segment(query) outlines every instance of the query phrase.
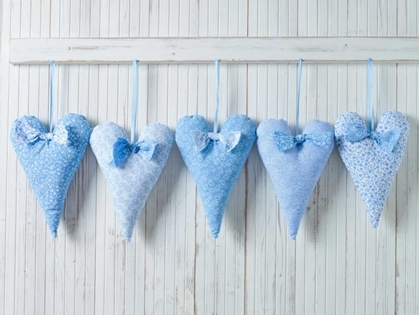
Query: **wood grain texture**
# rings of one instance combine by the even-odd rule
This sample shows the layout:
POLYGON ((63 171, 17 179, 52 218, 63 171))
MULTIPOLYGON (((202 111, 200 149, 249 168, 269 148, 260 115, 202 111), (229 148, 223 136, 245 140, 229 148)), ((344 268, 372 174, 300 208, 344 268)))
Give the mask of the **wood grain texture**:
POLYGON ((338 63, 363 62, 370 57, 378 62, 418 62, 419 41, 417 37, 344 37, 297 37, 233 38, 226 37, 208 38, 176 38, 167 34, 168 38, 110 38, 82 38, 72 39, 62 38, 54 39, 48 38, 30 39, 22 38, 10 40, 9 47, 10 64, 45 64, 52 60, 61 63, 79 64, 84 63, 93 64, 128 63, 135 59, 145 63, 188 63, 211 62, 218 58, 223 62, 249 63, 253 62, 262 63, 272 62, 279 63, 287 63, 296 62, 297 55, 308 63, 338 63))
MULTIPOLYGON (((57 66, 55 120, 71 111, 85 115, 92 126, 111 120, 131 132, 131 59, 166 60, 177 63, 183 60, 210 61, 217 58, 241 61, 266 60, 259 63, 222 64, 220 125, 229 115, 246 114, 257 124, 268 118, 284 118, 294 129, 297 86, 297 59, 361 61, 367 57, 418 60, 418 2, 414 0, 363 1, 329 0, 194 1, 132 0, 59 0, 3 0, 0 61, 0 208, 0 314, 349 314, 415 314, 419 312, 418 293, 419 124, 418 63, 375 63, 375 87, 373 99, 377 119, 383 111, 396 109, 406 115, 411 125, 407 151, 390 193, 378 229, 371 229, 361 197, 335 148, 311 198, 296 241, 291 240, 270 179, 254 146, 231 195, 219 238, 214 240, 209 230, 196 186, 175 145, 166 166, 137 223, 131 243, 125 244, 115 216, 109 188, 92 152, 89 148, 70 187, 57 239, 51 238, 35 195, 9 142, 9 131, 13 120, 22 115, 35 115, 48 124, 48 65, 10 65, 9 60, 16 62, 59 60, 124 61, 128 64, 62 64, 57 66), (92 46, 109 46, 100 55, 92 46), (183 48, 202 47, 199 55, 183 48), (293 61, 288 64, 271 63, 282 58, 293 61), (350 44, 345 55, 338 54, 346 43, 350 44), (246 50, 257 45, 259 52, 246 50), (302 47, 317 50, 303 52, 302 47)), ((174 130, 179 119, 185 115, 200 114, 214 121, 215 89, 214 67, 210 64, 162 64, 139 64, 139 102, 137 135, 149 123, 162 122, 174 130)), ((302 81, 300 127, 312 119, 325 120, 334 124, 338 115, 357 110, 366 120, 366 67, 363 63, 304 64, 302 81)))

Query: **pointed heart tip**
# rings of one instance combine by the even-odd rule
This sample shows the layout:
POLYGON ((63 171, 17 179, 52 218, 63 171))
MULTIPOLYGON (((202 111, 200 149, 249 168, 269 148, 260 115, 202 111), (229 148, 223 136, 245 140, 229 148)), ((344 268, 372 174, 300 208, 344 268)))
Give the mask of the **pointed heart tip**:
POLYGON ((47 225, 53 237, 56 238, 57 236, 57 230, 60 222, 61 214, 61 210, 46 210, 44 214, 45 214, 47 225))
POLYGON ((295 211, 285 211, 285 217, 289 232, 289 236, 293 239, 291 240, 296 240, 302 218, 306 209, 305 210, 295 211))
MULTIPOLYGON (((294 230, 290 230, 289 234, 289 235, 294 242, 296 239, 298 230, 292 229, 294 230)), ((288 228, 290 229, 290 227, 288 228)))
POLYGON ((379 218, 377 219, 371 219, 371 222, 370 222, 373 228, 377 228, 377 227, 379 223, 379 218))
POLYGON ((132 233, 123 233, 123 236, 126 242, 129 243, 131 241, 132 233))
POLYGON ((217 219, 213 217, 207 217, 208 223, 208 225, 212 234, 215 239, 217 239, 220 232, 222 221, 223 216, 222 216, 218 218, 217 219))
POLYGON ((219 234, 219 232, 213 232, 212 230, 212 234, 215 239, 217 239, 219 234))

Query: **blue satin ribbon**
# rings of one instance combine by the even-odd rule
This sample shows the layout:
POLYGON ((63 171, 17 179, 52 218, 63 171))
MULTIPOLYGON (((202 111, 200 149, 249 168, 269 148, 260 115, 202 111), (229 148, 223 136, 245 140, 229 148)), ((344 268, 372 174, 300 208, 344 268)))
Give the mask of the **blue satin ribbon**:
POLYGON ((55 86, 54 88, 55 78, 55 61, 51 61, 50 64, 50 73, 49 92, 49 130, 51 134, 53 130, 53 123, 54 107, 55 103, 54 94, 55 86))
POLYGON ((47 133, 33 127, 25 121, 20 121, 20 120, 16 122, 16 137, 19 142, 26 144, 33 144, 40 140, 46 141, 50 141, 52 140, 60 144, 65 145, 70 145, 69 136, 69 132, 64 125, 59 125, 55 128, 54 132, 47 133))
POLYGON ((296 119, 296 135, 300 134, 299 133, 299 122, 300 104, 300 96, 301 86, 302 68, 302 59, 299 59, 298 74, 298 81, 297 96, 297 100, 296 119))
POLYGON ((367 99, 368 119, 368 123, 369 131, 372 132, 374 131, 374 111, 373 107, 371 103, 371 95, 373 88, 373 62, 371 58, 368 59, 367 68, 367 99))
POLYGON ((113 161, 111 161, 111 166, 119 166, 125 163, 131 154, 134 153, 136 154, 140 152, 142 157, 145 161, 150 161, 152 158, 158 144, 155 141, 147 139, 134 144, 130 144, 126 139, 122 138, 118 138, 113 147, 113 161))
POLYGON ((197 152, 201 152, 213 141, 219 141, 225 146, 226 152, 232 151, 238 144, 240 140, 241 136, 241 131, 233 131, 223 134, 211 132, 207 133, 195 130, 197 131, 191 131, 191 134, 195 142, 197 152))
POLYGON ((218 119, 220 103, 220 60, 218 59, 216 61, 215 59, 215 64, 216 88, 216 101, 215 118, 213 132, 216 133, 218 132, 218 119))
POLYGON ((280 151, 286 151, 306 141, 309 141, 314 144, 318 146, 326 148, 330 145, 333 140, 333 133, 329 132, 322 133, 318 133, 300 134, 294 137, 293 136, 276 131, 274 132, 275 140, 277 147, 280 151))
POLYGON ((389 131, 385 132, 381 132, 372 131, 368 130, 365 126, 357 124, 347 124, 346 129, 346 135, 345 137, 346 141, 353 143, 361 141, 367 138, 373 139, 377 143, 379 147, 390 153, 392 152, 400 137, 401 133, 401 128, 395 128, 389 131))
POLYGON ((138 61, 134 59, 133 63, 132 76, 132 112, 131 139, 131 143, 134 143, 135 139, 136 124, 137 118, 138 93, 138 61))

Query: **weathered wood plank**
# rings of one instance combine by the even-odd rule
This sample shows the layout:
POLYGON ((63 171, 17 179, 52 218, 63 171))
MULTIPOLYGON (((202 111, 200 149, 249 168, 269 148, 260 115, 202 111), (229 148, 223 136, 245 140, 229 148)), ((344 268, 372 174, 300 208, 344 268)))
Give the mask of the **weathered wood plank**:
POLYGON ((390 62, 413 62, 418 61, 418 51, 419 47, 418 38, 357 37, 335 38, 329 37, 237 38, 222 38, 217 38, 117 38, 65 39, 61 38, 17 39, 11 39, 9 59, 12 64, 41 64, 54 60, 59 63, 128 63, 135 59, 147 63, 167 63, 171 62, 180 63, 185 62, 189 63, 208 62, 218 59, 227 62, 238 62, 242 63, 257 62, 296 62, 299 56, 307 62, 360 62, 371 58, 377 61, 390 62))

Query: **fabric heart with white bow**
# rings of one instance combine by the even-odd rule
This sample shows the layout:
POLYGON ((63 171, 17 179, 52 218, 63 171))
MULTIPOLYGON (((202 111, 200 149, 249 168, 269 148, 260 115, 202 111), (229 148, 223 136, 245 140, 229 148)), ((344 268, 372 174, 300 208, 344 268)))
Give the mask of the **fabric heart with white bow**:
POLYGON ((293 137, 286 121, 282 120, 269 119, 261 123, 257 130, 257 142, 259 153, 271 179, 281 208, 283 210, 286 222, 289 228, 289 234, 293 240, 296 238, 301 220, 305 212, 309 199, 334 147, 334 132, 333 128, 329 123, 315 120, 310 121, 303 130, 302 134, 293 137))
POLYGON ((383 209, 388 195, 404 154, 409 134, 409 124, 405 116, 399 112, 395 111, 388 111, 381 115, 379 122, 375 131, 369 131, 366 127, 365 123, 361 116, 354 112, 350 112, 339 116, 335 125, 335 135, 339 152, 345 165, 354 181, 357 188, 365 203, 372 227, 377 227, 383 209))
POLYGON ((197 185, 198 189, 212 234, 216 239, 220 231, 224 212, 227 205, 229 196, 232 189, 248 156, 251 149, 256 138, 256 126, 249 118, 243 115, 236 115, 228 117, 225 123, 221 129, 220 133, 211 132, 210 127, 203 116, 196 115, 183 117, 179 122, 176 131, 176 141, 183 159, 191 173, 197 185))
POLYGON ((173 142, 173 132, 165 125, 156 123, 146 127, 141 134, 137 143, 130 143, 123 128, 113 123, 109 122, 96 126, 93 131, 90 142, 91 146, 103 173, 110 186, 113 197, 114 206, 119 224, 122 228, 122 233, 128 243, 131 239, 134 227, 141 212, 151 191, 158 179, 160 174, 165 166, 171 150, 173 142))
POLYGON ((60 220, 68 188, 84 155, 92 130, 90 125, 83 115, 69 114, 59 120, 53 132, 48 133, 46 129, 40 120, 33 116, 24 116, 18 119, 13 123, 10 136, 12 144, 16 152, 18 158, 31 184, 44 212, 48 226, 53 236, 57 237, 57 230, 60 220))

